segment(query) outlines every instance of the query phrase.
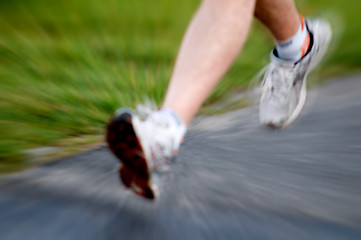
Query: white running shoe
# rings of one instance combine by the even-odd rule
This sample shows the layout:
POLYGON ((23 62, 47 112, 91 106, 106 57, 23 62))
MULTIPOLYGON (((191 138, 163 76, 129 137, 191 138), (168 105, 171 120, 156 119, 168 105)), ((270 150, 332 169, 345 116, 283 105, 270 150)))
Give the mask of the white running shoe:
POLYGON ((132 111, 128 109, 122 109, 117 111, 116 115, 109 123, 107 127, 106 139, 110 149, 116 156, 121 161, 122 165, 119 171, 120 177, 125 186, 132 189, 135 193, 149 199, 155 199, 159 194, 163 179, 163 175, 169 170, 169 160, 177 153, 182 138, 185 132, 185 127, 181 121, 177 122, 174 116, 163 111, 153 111, 144 121, 132 111))
POLYGON ((298 117, 304 106, 306 98, 306 78, 310 71, 315 68, 325 54, 331 39, 331 28, 328 22, 320 19, 306 19, 306 25, 310 35, 310 47, 308 51, 302 59, 296 63, 278 58, 276 50, 273 50, 271 54, 271 62, 266 71, 263 81, 263 90, 260 102, 259 117, 261 124, 272 128, 283 128, 289 125, 298 117))

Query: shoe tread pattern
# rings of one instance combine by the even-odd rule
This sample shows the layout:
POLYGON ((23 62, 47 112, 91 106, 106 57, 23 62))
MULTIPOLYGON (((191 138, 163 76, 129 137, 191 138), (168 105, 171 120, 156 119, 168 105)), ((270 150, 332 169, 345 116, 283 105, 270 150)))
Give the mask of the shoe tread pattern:
POLYGON ((113 118, 109 123, 107 127, 106 138, 107 143, 110 149, 120 161, 124 165, 119 170, 120 178, 125 186, 132 189, 138 194, 151 199, 155 197, 149 185, 150 176, 142 147, 135 133, 132 123, 132 114, 125 112, 113 118))

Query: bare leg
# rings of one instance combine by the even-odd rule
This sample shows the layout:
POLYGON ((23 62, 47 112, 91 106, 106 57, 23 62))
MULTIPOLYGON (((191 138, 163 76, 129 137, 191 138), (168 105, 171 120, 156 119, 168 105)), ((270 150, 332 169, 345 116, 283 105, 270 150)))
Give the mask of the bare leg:
POLYGON ((163 107, 170 108, 174 110, 182 119, 187 126, 202 104, 237 56, 245 41, 253 15, 254 10, 255 0, 204 0, 189 27, 183 40, 176 62, 164 103, 163 107))
POLYGON ((257 0, 255 10, 255 15, 263 24, 267 26, 272 33, 274 37, 277 41, 283 41, 290 38, 296 33, 298 29, 300 24, 300 20, 299 15, 293 0, 257 0))

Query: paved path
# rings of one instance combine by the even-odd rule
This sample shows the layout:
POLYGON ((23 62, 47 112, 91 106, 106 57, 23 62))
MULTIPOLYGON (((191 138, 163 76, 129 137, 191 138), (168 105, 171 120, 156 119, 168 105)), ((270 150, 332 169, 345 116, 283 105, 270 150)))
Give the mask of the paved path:
POLYGON ((197 119, 191 128, 169 179, 169 183, 159 200, 152 202, 137 197, 119 185, 117 174, 117 162, 107 149, 103 148, 41 166, 22 173, 0 178, 0 240, 95 239, 203 239, 316 240, 357 240, 361 239, 361 76, 352 76, 341 80, 332 81, 312 91, 302 116, 288 129, 281 131, 272 131, 259 127, 257 120, 257 108, 253 107, 229 113, 221 116, 197 119))

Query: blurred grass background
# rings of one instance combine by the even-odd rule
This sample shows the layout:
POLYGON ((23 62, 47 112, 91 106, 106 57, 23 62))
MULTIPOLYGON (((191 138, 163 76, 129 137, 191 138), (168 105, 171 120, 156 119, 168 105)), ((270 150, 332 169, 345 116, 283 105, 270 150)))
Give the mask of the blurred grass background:
MULTIPOLYGON (((123 106, 133 107, 147 97, 160 104, 167 85, 178 48, 187 25, 198 6, 200 0, 184 0, 180 1, 164 0, 128 0, 70 0, 56 1, 34 0, 0 0, 0 160, 0 172, 16 170, 28 165, 24 150, 43 146, 61 146, 83 144, 101 139, 106 122, 117 108, 123 106)), ((356 0, 342 1, 301 0, 295 2, 304 16, 323 15, 331 21, 336 35, 333 50, 319 70, 317 76, 318 80, 359 70, 361 66, 361 36, 359 16, 360 2, 356 0)), ((254 75, 267 63, 273 42, 269 32, 255 20, 246 46, 233 66, 206 103, 208 105, 221 100, 230 92, 245 89, 254 75)))

